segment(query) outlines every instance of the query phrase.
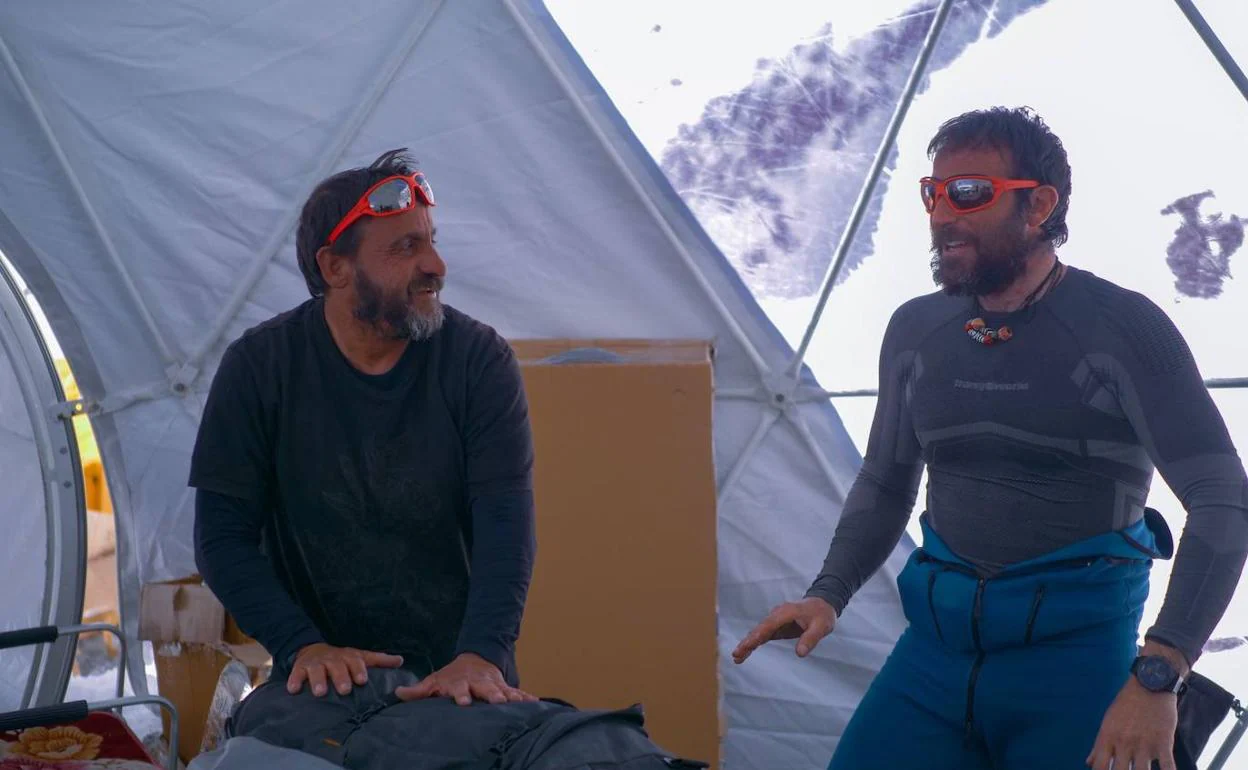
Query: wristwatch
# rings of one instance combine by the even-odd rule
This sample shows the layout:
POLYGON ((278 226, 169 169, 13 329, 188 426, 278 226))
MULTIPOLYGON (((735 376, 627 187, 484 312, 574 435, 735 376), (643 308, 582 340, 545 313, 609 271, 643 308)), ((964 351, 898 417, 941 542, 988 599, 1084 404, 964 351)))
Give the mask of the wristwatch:
POLYGON ((1187 683, 1176 669, 1164 656, 1142 656, 1136 658, 1133 662, 1130 670, 1142 686, 1149 691, 1159 693, 1172 693, 1176 695, 1181 695, 1187 687, 1187 683))

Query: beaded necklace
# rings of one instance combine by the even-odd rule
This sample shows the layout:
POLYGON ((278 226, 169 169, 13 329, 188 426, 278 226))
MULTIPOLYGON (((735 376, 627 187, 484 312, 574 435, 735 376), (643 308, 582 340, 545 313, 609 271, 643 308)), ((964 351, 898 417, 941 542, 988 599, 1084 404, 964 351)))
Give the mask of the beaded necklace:
MULTIPOLYGON (((982 317, 977 316, 967 321, 965 325, 965 330, 971 339, 981 344, 990 346, 998 342, 1006 342, 1014 336, 1011 327, 1004 325, 996 329, 988 327, 982 317)), ((1056 283, 1055 277, 1059 276, 1060 260, 1055 259, 1054 265, 1044 279, 1024 300, 1019 310, 1027 308, 1046 290, 1056 283)), ((976 310, 980 309, 977 295, 974 301, 976 310)))

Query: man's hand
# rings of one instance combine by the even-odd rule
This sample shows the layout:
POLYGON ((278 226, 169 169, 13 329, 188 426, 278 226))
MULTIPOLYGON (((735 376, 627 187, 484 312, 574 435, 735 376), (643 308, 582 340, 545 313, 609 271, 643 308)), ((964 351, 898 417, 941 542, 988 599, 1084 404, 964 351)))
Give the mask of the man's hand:
POLYGON ((303 647, 297 654, 287 684, 288 693, 295 694, 299 693, 305 681, 309 683, 315 696, 320 697, 327 693, 327 680, 331 680, 338 693, 344 696, 350 694, 353 684, 363 685, 368 683, 367 667, 371 666, 381 668, 396 668, 404 662, 400 656, 348 648, 334 647, 324 643, 315 643, 303 647))
POLYGON ((811 597, 798 602, 791 602, 778 606, 741 641, 733 653, 734 663, 741 664, 758 647, 771 640, 799 638, 796 651, 799 657, 805 657, 813 650, 820 640, 833 630, 837 620, 837 614, 834 608, 822 599, 811 597))
POLYGON ((453 698, 459 706, 470 706, 475 699, 494 704, 510 702, 532 702, 538 700, 535 696, 507 685, 498 667, 475 654, 464 652, 443 668, 425 678, 415 685, 399 687, 394 693, 400 700, 408 701, 437 696, 453 698))
POLYGON ((1149 692, 1132 675, 1106 713, 1092 752, 1086 761, 1087 765, 1095 770, 1150 770, 1155 759, 1162 770, 1176 770, 1173 742, 1177 724, 1177 698, 1174 694, 1149 692))

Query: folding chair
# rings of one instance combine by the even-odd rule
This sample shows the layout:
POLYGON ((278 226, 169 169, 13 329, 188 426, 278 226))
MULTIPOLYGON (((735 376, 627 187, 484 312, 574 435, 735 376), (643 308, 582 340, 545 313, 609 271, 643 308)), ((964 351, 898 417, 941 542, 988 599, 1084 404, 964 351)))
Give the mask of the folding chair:
MULTIPOLYGON (((156 695, 124 697, 126 646, 125 638, 117 627, 109 624, 86 624, 62 627, 50 626, 17 630, 0 633, 0 650, 32 645, 56 642, 62 636, 76 637, 85 632, 109 632, 118 638, 121 651, 115 698, 96 702, 81 700, 20 710, 0 714, 0 739, 5 739, 6 734, 14 736, 25 751, 28 745, 19 739, 24 735, 47 735, 33 732, 35 728, 75 728, 90 739, 97 748, 102 745, 117 749, 129 758, 158 765, 120 716, 120 709, 136 705, 157 705, 168 710, 170 717, 170 735, 167 770, 177 770, 179 723, 177 710, 169 700, 156 695)), ((55 739, 66 732, 62 731, 47 737, 55 739)))

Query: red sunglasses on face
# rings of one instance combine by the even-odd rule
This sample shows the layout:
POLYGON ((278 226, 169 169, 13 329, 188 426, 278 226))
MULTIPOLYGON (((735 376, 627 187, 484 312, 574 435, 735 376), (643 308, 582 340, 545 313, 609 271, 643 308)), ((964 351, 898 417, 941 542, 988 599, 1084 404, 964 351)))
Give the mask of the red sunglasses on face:
POLYGON ((947 201, 951 209, 960 214, 970 213, 988 208, 998 202, 1004 192, 1011 190, 1034 188, 1041 186, 1040 182, 1033 180, 1008 179, 978 175, 959 175, 942 180, 931 177, 925 177, 920 180, 922 199, 927 212, 931 215, 942 198, 947 201))
POLYGON ((363 216, 381 217, 394 215, 413 209, 418 199, 431 208, 436 205, 430 184, 423 173, 417 172, 409 176, 393 176, 379 182, 367 191, 333 230, 328 238, 327 245, 332 245, 335 241, 350 225, 363 216))

